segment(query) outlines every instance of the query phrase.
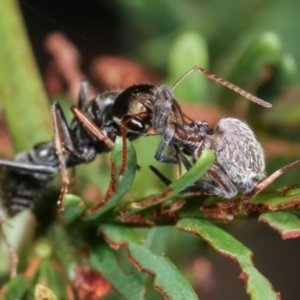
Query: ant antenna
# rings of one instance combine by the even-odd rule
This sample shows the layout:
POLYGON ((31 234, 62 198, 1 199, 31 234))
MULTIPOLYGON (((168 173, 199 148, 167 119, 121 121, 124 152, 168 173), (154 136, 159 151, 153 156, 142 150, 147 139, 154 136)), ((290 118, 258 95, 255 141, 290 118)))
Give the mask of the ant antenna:
POLYGON ((237 86, 221 78, 216 75, 211 73, 200 67, 196 66, 192 68, 187 72, 180 78, 175 83, 171 89, 172 93, 173 92, 177 85, 184 79, 189 75, 195 71, 198 71, 205 75, 209 78, 217 82, 230 89, 248 99, 258 104, 267 108, 271 108, 272 104, 261 99, 244 90, 237 86))

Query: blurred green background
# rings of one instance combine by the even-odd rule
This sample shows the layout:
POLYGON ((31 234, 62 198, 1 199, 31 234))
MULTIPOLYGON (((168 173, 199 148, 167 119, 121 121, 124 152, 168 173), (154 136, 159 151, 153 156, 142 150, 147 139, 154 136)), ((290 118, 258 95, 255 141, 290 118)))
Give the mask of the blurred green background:
MULTIPOLYGON (((193 0, 181 1, 162 0, 76 1, 58 1, 20 0, 20 6, 39 70, 50 98, 60 99, 67 110, 76 89, 75 84, 80 76, 87 78, 97 92, 126 85, 132 79, 132 84, 143 81, 171 85, 194 65, 198 65, 274 104, 272 110, 258 107, 216 83, 210 81, 200 74, 193 74, 175 90, 175 94, 183 105, 185 112, 196 120, 207 120, 213 127, 223 116, 235 116, 247 121, 251 125, 266 151, 268 175, 288 163, 299 158, 300 142, 299 126, 300 112, 299 98, 300 94, 297 68, 300 64, 300 54, 298 50, 300 43, 299 1, 293 0, 282 1, 278 0, 250 1, 222 0, 200 1, 193 0), (59 64, 59 55, 67 46, 55 50, 49 43, 49 38, 59 31, 77 51, 79 58, 77 63, 70 63, 76 70, 70 76, 59 64), (111 70, 122 73, 121 77, 111 81, 111 70), (100 69, 105 63, 108 69, 100 69)), ((239 270, 232 262, 210 251, 197 240, 180 233, 170 233, 170 228, 164 228, 158 232, 148 234, 149 244, 159 253, 165 252, 192 280, 202 299, 249 299, 244 290, 243 281, 238 279, 239 270), (198 274, 202 270, 206 275, 204 279, 198 274)), ((299 280, 300 262, 296 259, 300 244, 299 240, 281 241, 280 236, 254 220, 223 226, 255 252, 254 260, 258 268, 274 285, 276 291, 280 291, 283 299, 297 299, 300 293, 299 280)), ((130 197, 145 196, 162 190, 163 186, 148 170, 148 165, 153 164, 169 176, 171 167, 155 162, 153 157, 159 139, 151 137, 151 141, 142 139, 135 142, 142 171, 138 173, 130 197)), ((100 183, 98 165, 79 167, 77 191, 81 189, 82 182, 103 186, 108 185, 108 175, 101 175, 100 183)), ((299 184, 300 170, 295 169, 279 178, 273 186, 299 184)), ((99 164, 106 166, 100 157, 99 164)), ((21 125, 23 120, 15 121, 21 125)), ((158 299, 157 295, 150 299, 158 299)))

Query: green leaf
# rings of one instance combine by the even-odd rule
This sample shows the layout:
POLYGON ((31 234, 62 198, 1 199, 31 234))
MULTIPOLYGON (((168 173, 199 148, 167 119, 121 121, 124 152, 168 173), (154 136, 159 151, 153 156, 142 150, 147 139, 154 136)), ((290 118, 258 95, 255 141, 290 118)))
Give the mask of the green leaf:
POLYGON ((294 57, 290 55, 286 54, 282 57, 281 67, 282 71, 282 75, 284 84, 291 84, 296 81, 297 75, 297 64, 294 57))
MULTIPOLYGON (((205 69, 208 64, 208 52, 206 43, 203 37, 198 32, 192 31, 186 31, 179 35, 178 37, 172 45, 169 57, 169 78, 166 80, 167 84, 172 85, 188 71, 195 66, 199 66, 205 69)), ((192 103, 199 103, 204 102, 207 98, 207 78, 198 72, 193 72, 198 74, 190 75, 179 84, 174 91, 177 98, 185 100, 192 103)))
POLYGON ((138 269, 149 274, 154 277, 154 288, 160 292, 166 299, 171 299, 176 300, 183 299, 190 300, 198 298, 194 291, 188 282, 180 273, 172 263, 165 257, 156 255, 144 246, 141 237, 133 231, 123 226, 101 225, 99 228, 103 233, 107 241, 112 247, 116 248, 125 245, 129 254, 130 260, 138 269))
POLYGON ((22 277, 21 275, 17 275, 4 286, 1 289, 0 297, 4 300, 19 299, 20 299, 26 295, 26 294, 29 290, 32 282, 30 279, 22 277))
POLYGON ((147 208, 152 205, 155 205, 162 202, 175 197, 183 190, 191 185, 200 178, 205 175, 215 160, 215 156, 211 149, 205 148, 200 157, 188 172, 187 172, 177 180, 171 183, 165 191, 158 195, 154 197, 153 196, 146 199, 143 199, 139 202, 130 203, 134 209, 133 212, 136 212, 145 208, 147 208))
POLYGON ((78 258, 74 249, 74 244, 72 243, 72 239, 70 233, 65 226, 61 226, 57 224, 54 224, 48 229, 47 234, 48 241, 62 269, 69 279, 71 281, 72 273, 74 267, 78 262, 78 258))
POLYGON ((115 163, 116 169, 117 179, 116 177, 117 185, 117 190, 102 207, 95 211, 94 213, 88 214, 82 219, 85 221, 91 221, 96 220, 100 217, 105 213, 116 206, 123 198, 131 186, 134 179, 137 168, 136 153, 134 148, 130 141, 126 140, 127 142, 127 159, 126 170, 123 176, 117 176, 120 172, 121 167, 122 163, 122 153, 123 145, 121 137, 117 137, 114 146, 111 156, 111 161, 115 163))
POLYGON ((131 300, 132 299, 141 300, 145 299, 145 289, 141 279, 134 274, 126 274, 121 268, 118 262, 118 259, 114 251, 110 250, 108 246, 103 243, 97 243, 93 244, 90 248, 91 253, 90 257, 90 261, 91 267, 103 275, 108 282, 117 290, 120 295, 125 299, 131 300))
POLYGON ((177 228, 181 230, 195 234, 200 236, 218 252, 225 256, 230 258, 239 264, 242 270, 241 278, 243 278, 246 282, 247 293, 252 297, 250 298, 254 300, 269 299, 267 300, 278 299, 278 295, 276 294, 271 285, 259 272, 253 265, 251 249, 249 249, 226 232, 206 220, 194 219, 182 219, 177 224, 177 228))
POLYGON ((175 195, 177 194, 186 188, 192 185, 195 181, 199 179, 207 173, 207 172, 215 161, 215 156, 212 150, 205 148, 202 153, 200 157, 188 172, 186 173, 177 180, 170 184, 170 188, 172 189, 172 193, 169 195, 175 195))
POLYGON ((279 212, 268 212, 264 213, 259 216, 259 221, 263 222, 267 224, 272 228, 279 232, 281 235, 283 239, 295 238, 300 236, 300 223, 299 219, 295 216, 289 213, 281 211, 277 211, 279 212))
POLYGON ((294 188, 288 187, 289 188, 284 187, 276 190, 267 190, 263 191, 250 200, 248 203, 259 205, 262 205, 266 207, 270 210, 274 209, 273 208, 273 207, 277 210, 279 206, 283 206, 293 202, 296 199, 300 197, 300 188, 298 187, 292 187, 294 188))
POLYGON ((53 261, 49 259, 43 259, 40 264, 36 275, 37 279, 36 281, 39 282, 40 277, 41 278, 47 282, 47 287, 52 290, 52 292, 56 295, 58 299, 67 299, 67 296, 66 285, 68 282, 63 279, 63 274, 60 274, 54 267, 53 261))
POLYGON ((81 198, 76 195, 68 194, 67 193, 64 197, 62 202, 63 210, 61 214, 62 219, 67 223, 71 222, 77 218, 82 214, 86 207, 84 203, 81 199, 81 198))

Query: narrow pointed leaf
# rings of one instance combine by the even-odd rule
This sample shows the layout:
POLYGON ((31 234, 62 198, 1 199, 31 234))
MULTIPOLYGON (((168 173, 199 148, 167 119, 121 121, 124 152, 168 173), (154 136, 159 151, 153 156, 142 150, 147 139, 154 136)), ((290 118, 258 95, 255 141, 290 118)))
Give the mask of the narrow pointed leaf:
POLYGON ((211 166, 215 160, 215 155, 210 149, 206 148, 203 151, 200 157, 188 172, 187 172, 177 180, 171 183, 165 191, 158 195, 154 197, 153 196, 132 204, 133 207, 137 207, 139 208, 132 211, 136 212, 146 207, 157 204, 172 198, 178 195, 181 191, 190 186, 196 181, 207 173, 211 166))
POLYGON ((260 193, 250 200, 249 203, 262 205, 268 207, 271 211, 273 206, 274 207, 283 206, 285 205, 292 202, 296 199, 299 199, 300 195, 300 188, 298 187, 290 187, 286 189, 286 187, 275 190, 267 190, 260 193))
POLYGON ((117 248, 124 245, 127 249, 129 254, 130 260, 138 269, 149 274, 154 277, 154 288, 160 292, 164 297, 166 299, 172 299, 177 300, 184 299, 188 300, 199 299, 188 282, 180 273, 170 260, 165 257, 156 255, 143 245, 143 242, 140 236, 128 228, 122 226, 102 225, 99 228, 103 233, 107 241, 112 247, 117 248))
POLYGON ((64 208, 62 213, 61 214, 62 219, 67 223, 71 222, 77 218, 82 214, 86 207, 81 198, 76 195, 68 194, 66 194, 63 199, 62 203, 63 207, 64 208))
POLYGON ((261 275, 258 270, 254 267, 252 259, 252 251, 238 241, 232 236, 218 227, 205 220, 197 219, 182 219, 177 224, 177 228, 200 236, 218 252, 225 256, 230 258, 239 264, 242 270, 241 278, 243 278, 246 282, 246 289, 252 300, 271 299, 277 300, 279 297, 273 289, 271 285, 264 276, 261 275))
POLYGON ((115 162, 116 168, 116 172, 117 190, 105 204, 95 212, 85 216, 84 219, 86 221, 95 220, 101 216, 109 210, 115 207, 123 198, 123 197, 127 192, 131 186, 134 179, 137 168, 136 153, 134 148, 132 144, 127 139, 127 161, 126 170, 123 176, 121 178, 119 175, 122 163, 122 153, 123 145, 122 140, 119 136, 115 142, 115 144, 111 156, 111 161, 115 162))
POLYGON ((105 278, 116 290, 123 297, 121 298, 130 300, 132 299, 141 300, 145 299, 145 289, 141 279, 134 274, 126 274, 121 268, 118 262, 118 259, 113 250, 109 249, 105 244, 98 243, 94 243, 90 248, 91 253, 90 260, 91 267, 95 270, 102 274, 105 278))
POLYGON ((48 259, 44 259, 41 263, 39 267, 38 272, 37 274, 39 279, 37 280, 41 279, 46 280, 47 284, 47 287, 52 290, 52 292, 56 295, 58 299, 67 299, 67 295, 66 286, 67 282, 63 280, 63 278, 62 274, 59 274, 56 269, 55 269, 52 261, 48 259))
POLYGON ((181 191, 190 186, 197 180, 206 174, 215 160, 215 156, 214 154, 210 149, 206 148, 207 149, 204 149, 200 157, 188 172, 186 173, 177 180, 170 184, 170 188, 172 189, 172 194, 169 196, 177 194, 181 191))
POLYGON ((4 286, 1 288, 0 293, 0 298, 4 300, 18 299, 22 299, 26 294, 29 290, 31 285, 31 280, 20 275, 17 275, 4 286))
POLYGON ((295 238, 300 236, 300 222, 298 218, 296 216, 286 212, 280 211, 276 212, 268 212, 264 213, 259 216, 259 221, 266 223, 268 225, 280 233, 283 239, 295 238))

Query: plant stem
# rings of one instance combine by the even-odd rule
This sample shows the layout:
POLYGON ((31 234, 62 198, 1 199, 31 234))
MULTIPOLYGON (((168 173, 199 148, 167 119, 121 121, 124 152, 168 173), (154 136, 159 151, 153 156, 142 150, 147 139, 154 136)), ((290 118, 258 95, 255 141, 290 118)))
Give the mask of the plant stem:
POLYGON ((51 129, 50 109, 47 101, 47 97, 44 90, 28 39, 24 26, 21 14, 16 0, 0 0, 0 39, 1 43, 0 52, 0 98, 2 107, 12 139, 15 150, 19 151, 30 148, 35 143, 50 139, 51 129))

